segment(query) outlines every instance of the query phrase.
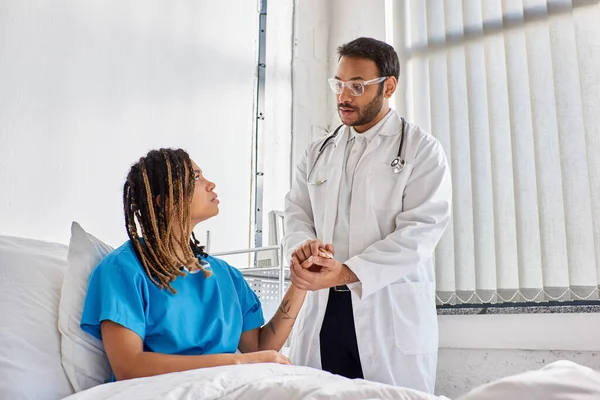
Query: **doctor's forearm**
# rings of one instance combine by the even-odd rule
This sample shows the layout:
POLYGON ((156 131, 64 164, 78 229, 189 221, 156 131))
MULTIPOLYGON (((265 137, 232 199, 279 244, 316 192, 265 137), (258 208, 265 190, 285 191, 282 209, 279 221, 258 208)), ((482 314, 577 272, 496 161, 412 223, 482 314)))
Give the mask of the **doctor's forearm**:
POLYGON ((343 266, 342 270, 340 274, 342 282, 341 281, 340 285, 345 285, 353 283, 358 282, 360 281, 356 274, 346 265, 344 263, 343 266))
POLYGON ((259 350, 274 350, 279 351, 283 346, 291 331, 302 306, 307 292, 298 288, 292 284, 286 293, 283 300, 275 314, 267 324, 260 329, 259 342, 259 350))

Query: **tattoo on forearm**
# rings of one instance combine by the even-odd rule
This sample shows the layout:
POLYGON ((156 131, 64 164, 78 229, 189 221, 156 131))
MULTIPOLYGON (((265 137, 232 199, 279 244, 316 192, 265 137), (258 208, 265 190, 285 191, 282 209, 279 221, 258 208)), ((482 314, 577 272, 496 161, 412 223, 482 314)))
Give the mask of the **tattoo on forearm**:
MULTIPOLYGON (((289 313, 291 309, 291 307, 288 299, 285 299, 280 305, 278 309, 279 312, 283 314, 282 319, 287 320, 292 320, 292 326, 295 322, 296 317, 292 317, 289 313)), ((276 330, 275 325, 272 320, 270 321, 269 321, 267 325, 273 335, 276 335, 276 330)))
POLYGON ((289 305, 289 301, 290 300, 286 299, 281 303, 278 310, 283 314, 283 319, 290 319, 295 320, 296 318, 289 315, 289 310, 290 312, 291 306, 289 305))
POLYGON ((272 321, 269 321, 268 326, 272 332, 274 336, 276 333, 275 327, 272 321))

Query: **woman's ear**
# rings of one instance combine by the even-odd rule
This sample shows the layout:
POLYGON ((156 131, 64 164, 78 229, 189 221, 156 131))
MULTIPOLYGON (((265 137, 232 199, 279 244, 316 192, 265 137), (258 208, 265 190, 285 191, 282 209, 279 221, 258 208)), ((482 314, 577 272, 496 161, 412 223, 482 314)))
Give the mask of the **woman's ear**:
POLYGON ((161 195, 157 195, 155 198, 155 206, 159 207, 161 206, 161 202, 162 198, 161 195))

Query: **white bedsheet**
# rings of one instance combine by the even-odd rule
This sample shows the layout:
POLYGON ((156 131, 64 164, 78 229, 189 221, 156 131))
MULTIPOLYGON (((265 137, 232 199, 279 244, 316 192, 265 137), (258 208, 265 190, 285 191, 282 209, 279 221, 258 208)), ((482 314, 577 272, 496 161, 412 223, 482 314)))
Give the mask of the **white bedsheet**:
POLYGON ((332 399, 357 400, 376 399, 411 400, 448 400, 444 397, 440 397, 415 391, 362 380, 351 380, 312 368, 274 364, 252 364, 250 365, 227 366, 203 369, 105 384, 80 392, 67 398, 69 400, 113 400, 124 399, 215 400, 250 400, 254 399, 269 400, 332 399))

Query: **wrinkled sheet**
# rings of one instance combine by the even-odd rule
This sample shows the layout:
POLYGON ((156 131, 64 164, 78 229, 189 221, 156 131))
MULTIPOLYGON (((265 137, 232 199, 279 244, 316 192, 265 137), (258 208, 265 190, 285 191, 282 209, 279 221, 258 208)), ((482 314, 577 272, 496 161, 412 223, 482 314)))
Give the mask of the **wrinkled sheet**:
POLYGON ((176 400, 250 400, 254 399, 269 400, 333 399, 356 400, 378 399, 411 400, 448 400, 442 396, 436 396, 412 390, 361 380, 352 380, 312 368, 274 364, 251 364, 244 365, 209 368, 104 384, 78 393, 67 398, 71 400, 163 399, 176 400))

